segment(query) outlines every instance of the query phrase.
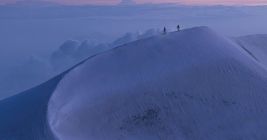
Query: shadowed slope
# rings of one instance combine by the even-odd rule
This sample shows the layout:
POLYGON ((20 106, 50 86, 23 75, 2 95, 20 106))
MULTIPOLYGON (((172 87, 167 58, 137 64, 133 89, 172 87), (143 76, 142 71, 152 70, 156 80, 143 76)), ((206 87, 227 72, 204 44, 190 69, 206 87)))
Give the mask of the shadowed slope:
POLYGON ((9 98, 0 101, 0 140, 51 140, 56 139, 51 132, 50 128, 47 122, 47 117, 48 103, 51 96, 60 81, 66 74, 78 65, 82 64, 84 61, 82 62, 52 79, 38 86, 21 93, 9 98))
POLYGON ((47 124, 46 114, 48 101, 51 95, 55 89, 58 83, 62 78, 63 74, 41 85, 10 98, 0 101, 0 139, 3 140, 52 140, 53 138, 52 134, 47 124))

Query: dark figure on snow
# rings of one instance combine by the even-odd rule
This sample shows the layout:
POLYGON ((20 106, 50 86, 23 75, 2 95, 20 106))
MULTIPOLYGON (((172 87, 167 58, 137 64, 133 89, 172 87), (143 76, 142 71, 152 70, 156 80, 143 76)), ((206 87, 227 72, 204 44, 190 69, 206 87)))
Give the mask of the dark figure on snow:
POLYGON ((177 31, 180 31, 180 25, 177 25, 177 31))
POLYGON ((168 33, 167 32, 166 26, 165 28, 164 26, 163 33, 164 34, 168 33))

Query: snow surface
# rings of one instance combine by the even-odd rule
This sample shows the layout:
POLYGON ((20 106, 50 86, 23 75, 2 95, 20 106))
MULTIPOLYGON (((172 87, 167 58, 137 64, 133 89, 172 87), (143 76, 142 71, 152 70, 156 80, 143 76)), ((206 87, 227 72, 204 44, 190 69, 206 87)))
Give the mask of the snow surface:
POLYGON ((267 68, 267 35, 265 34, 259 34, 255 35, 251 35, 243 36, 236 38, 235 39, 238 44, 246 51, 257 61, 263 65, 267 68))
POLYGON ((47 112, 49 99, 50 99, 52 94, 56 88, 58 84, 67 73, 77 66, 83 63, 83 61, 68 70, 57 76, 40 85, 28 90, 9 98, 0 101, 0 140, 54 140, 55 138, 47 122, 47 112))
POLYGON ((266 139, 267 120, 266 119, 267 111, 266 107, 267 103, 267 88, 266 69, 238 44, 219 35, 206 27, 198 27, 177 32, 173 32, 166 35, 159 35, 129 43, 89 58, 72 69, 49 81, 44 84, 16 96, 0 101, 0 140, 7 140, 17 139, 24 140, 48 139, 69 140, 176 140, 261 140, 266 139))
POLYGON ((197 139, 202 140, 248 139, 266 138, 265 130, 267 126, 265 119, 266 112, 265 107, 267 96, 263 95, 267 92, 266 71, 238 46, 205 27, 201 27, 173 33, 163 36, 158 36, 128 44, 94 57, 72 71, 63 79, 50 100, 48 120, 52 130, 59 139, 66 140, 76 139, 81 140, 89 139, 100 140, 136 139, 134 140, 163 139, 168 140, 181 139, 192 140, 197 139))
POLYGON ((55 89, 57 84, 62 77, 63 76, 59 76, 41 85, 17 95, 7 99, 0 101, 0 140, 53 140, 53 135, 50 130, 47 124, 47 118, 46 116, 48 100, 55 89))

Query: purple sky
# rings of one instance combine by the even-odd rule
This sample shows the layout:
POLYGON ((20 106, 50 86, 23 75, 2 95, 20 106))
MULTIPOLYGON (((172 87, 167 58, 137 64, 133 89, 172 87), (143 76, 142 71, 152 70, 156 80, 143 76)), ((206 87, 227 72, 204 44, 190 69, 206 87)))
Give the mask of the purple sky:
MULTIPOLYGON (((235 5, 245 5, 243 4, 250 5, 254 5, 267 4, 267 0, 134 0, 135 3, 177 3, 188 4, 209 5, 216 4, 235 5)), ((121 2, 121 0, 23 0, 26 1, 46 1, 59 3, 64 4, 77 4, 75 5, 84 4, 117 4, 121 2)), ((1 5, 2 4, 9 3, 13 3, 17 1, 22 1, 20 0, 0 0, 1 5)), ((133 1, 131 0, 123 0, 126 1, 133 1)))

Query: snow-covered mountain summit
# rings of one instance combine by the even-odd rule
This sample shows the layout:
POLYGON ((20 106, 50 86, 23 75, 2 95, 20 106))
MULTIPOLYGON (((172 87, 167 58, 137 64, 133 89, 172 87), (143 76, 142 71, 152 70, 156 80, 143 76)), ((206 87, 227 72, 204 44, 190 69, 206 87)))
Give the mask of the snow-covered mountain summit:
POLYGON ((267 111, 265 107, 267 103, 267 81, 266 77, 267 71, 248 53, 238 45, 214 32, 204 26, 152 37, 123 45, 90 58, 68 71, 40 86, 13 97, 0 102, 0 113, 5 115, 0 117, 0 130, 0 139, 31 139, 86 140, 90 139, 97 140, 174 140, 225 140, 240 139, 249 140, 266 139, 267 120, 266 119, 267 111))

